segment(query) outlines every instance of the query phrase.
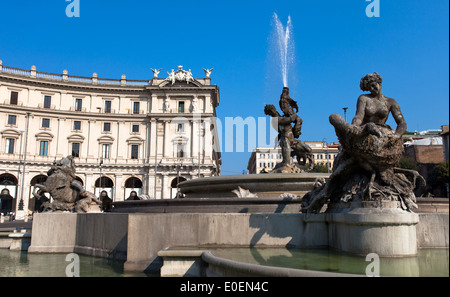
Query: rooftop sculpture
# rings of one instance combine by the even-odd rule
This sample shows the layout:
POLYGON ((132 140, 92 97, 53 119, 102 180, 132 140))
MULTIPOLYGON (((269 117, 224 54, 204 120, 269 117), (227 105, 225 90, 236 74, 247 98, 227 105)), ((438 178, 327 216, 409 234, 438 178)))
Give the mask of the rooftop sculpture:
POLYGON ((356 115, 350 125, 338 114, 332 114, 329 118, 330 122, 334 127, 342 148, 341 152, 337 155, 334 165, 333 172, 327 182, 308 193, 303 198, 303 211, 308 212, 319 212, 326 202, 338 208, 347 202, 368 201, 381 206, 384 201, 396 201, 402 209, 409 211, 413 208, 417 208, 415 195, 413 191, 417 180, 426 183, 417 171, 403 169, 395 167, 403 152, 403 145, 402 136, 406 129, 407 125, 399 106, 395 99, 389 98, 382 93, 382 78, 377 72, 366 75, 361 80, 360 85, 361 91, 369 91, 369 94, 363 94, 358 98, 356 115), (395 130, 385 123, 391 113, 397 125, 395 130))

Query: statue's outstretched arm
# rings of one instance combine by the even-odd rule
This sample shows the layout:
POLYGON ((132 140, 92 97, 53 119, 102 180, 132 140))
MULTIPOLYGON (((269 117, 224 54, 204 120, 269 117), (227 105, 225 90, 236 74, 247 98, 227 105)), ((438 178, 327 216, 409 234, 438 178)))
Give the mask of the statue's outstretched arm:
POLYGON ((397 136, 401 136, 406 132, 407 126, 406 122, 404 118, 400 109, 400 107, 397 102, 393 99, 390 99, 391 107, 391 112, 394 119, 397 125, 396 132, 397 136))
POLYGON ((358 99, 357 101, 357 105, 356 112, 355 116, 352 121, 352 125, 361 126, 363 122, 365 114, 366 103, 366 99, 365 96, 361 95, 358 99))

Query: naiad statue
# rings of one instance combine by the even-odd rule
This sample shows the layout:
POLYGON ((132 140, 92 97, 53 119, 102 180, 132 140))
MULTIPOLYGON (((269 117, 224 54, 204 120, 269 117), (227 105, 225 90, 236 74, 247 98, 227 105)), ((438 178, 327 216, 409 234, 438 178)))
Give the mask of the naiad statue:
POLYGON ((362 77, 360 84, 361 90, 370 92, 370 94, 363 94, 358 98, 356 114, 350 125, 338 114, 332 114, 329 119, 334 127, 342 148, 335 160, 332 173, 328 181, 305 195, 302 202, 303 212, 319 212, 324 205, 328 202, 328 211, 338 210, 347 207, 350 202, 369 202, 377 207, 395 203, 399 208, 409 211, 417 207, 414 191, 417 182, 425 183, 424 179, 417 171, 398 168, 395 167, 403 153, 403 143, 402 136, 406 131, 406 122, 398 104, 395 100, 384 95, 381 90, 382 82, 381 76, 376 72, 362 77), (395 130, 385 123, 391 114, 397 125, 395 130))

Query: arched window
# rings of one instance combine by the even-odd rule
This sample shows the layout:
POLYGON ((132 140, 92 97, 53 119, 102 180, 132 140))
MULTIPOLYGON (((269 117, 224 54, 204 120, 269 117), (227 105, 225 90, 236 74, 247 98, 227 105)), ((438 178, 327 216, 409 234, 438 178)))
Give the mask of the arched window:
POLYGON ((142 194, 142 190, 143 184, 141 180, 139 178, 135 177, 129 177, 125 182, 125 196, 124 194, 125 199, 131 198, 130 197, 133 191, 134 192, 138 195, 142 194))
POLYGON ((18 182, 17 178, 14 175, 6 173, 1 175, 0 176, 0 211, 5 214, 13 210, 14 201, 16 197, 17 186, 18 182))
POLYGON ((113 199, 113 192, 114 184, 112 180, 109 177, 105 176, 100 176, 95 182, 95 194, 98 198, 99 197, 103 196, 101 194, 103 191, 106 192, 106 197, 113 199))
POLYGON ((171 182, 171 197, 173 198, 177 198, 178 188, 178 184, 182 182, 186 181, 186 178, 179 176, 180 177, 175 177, 171 182))
POLYGON ((50 200, 51 197, 49 193, 46 193, 43 195, 38 199, 35 198, 33 194, 35 190, 35 185, 38 184, 44 185, 47 179, 47 176, 42 174, 36 176, 31 179, 30 184, 30 192, 29 209, 32 210, 41 211, 41 207, 43 203, 50 200))

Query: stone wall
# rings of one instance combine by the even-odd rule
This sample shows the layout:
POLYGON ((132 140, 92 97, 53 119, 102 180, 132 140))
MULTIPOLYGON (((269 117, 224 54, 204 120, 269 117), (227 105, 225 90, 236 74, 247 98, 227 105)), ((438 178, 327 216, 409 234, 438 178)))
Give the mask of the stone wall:
MULTIPOLYGON (((269 247, 296 247, 301 248, 334 246, 332 243, 336 233, 336 218, 325 214, 314 215, 304 214, 281 214, 211 213, 132 214, 98 213, 98 214, 42 213, 34 217, 31 245, 28 251, 32 253, 67 253, 74 252, 88 255, 126 259, 124 270, 131 271, 160 270, 162 262, 157 252, 170 247, 190 247, 195 248, 212 246, 269 247)), ((416 229, 407 231, 407 236, 417 233, 417 247, 448 247, 449 213, 435 213, 433 214, 418 214, 419 223, 410 222, 406 225, 416 229)), ((338 225, 356 226, 355 230, 362 229, 362 231, 375 229, 383 231, 393 228, 380 228, 379 224, 373 228, 365 222, 360 223, 349 221, 338 225)), ((394 245, 404 240, 391 235, 395 232, 383 236, 384 245, 394 245)), ((346 240, 353 244, 354 238, 346 240)), ((370 241, 361 240, 362 245, 370 241)), ((401 220, 394 224, 403 224, 401 220)), ((406 246, 407 251, 412 250, 406 246)))

